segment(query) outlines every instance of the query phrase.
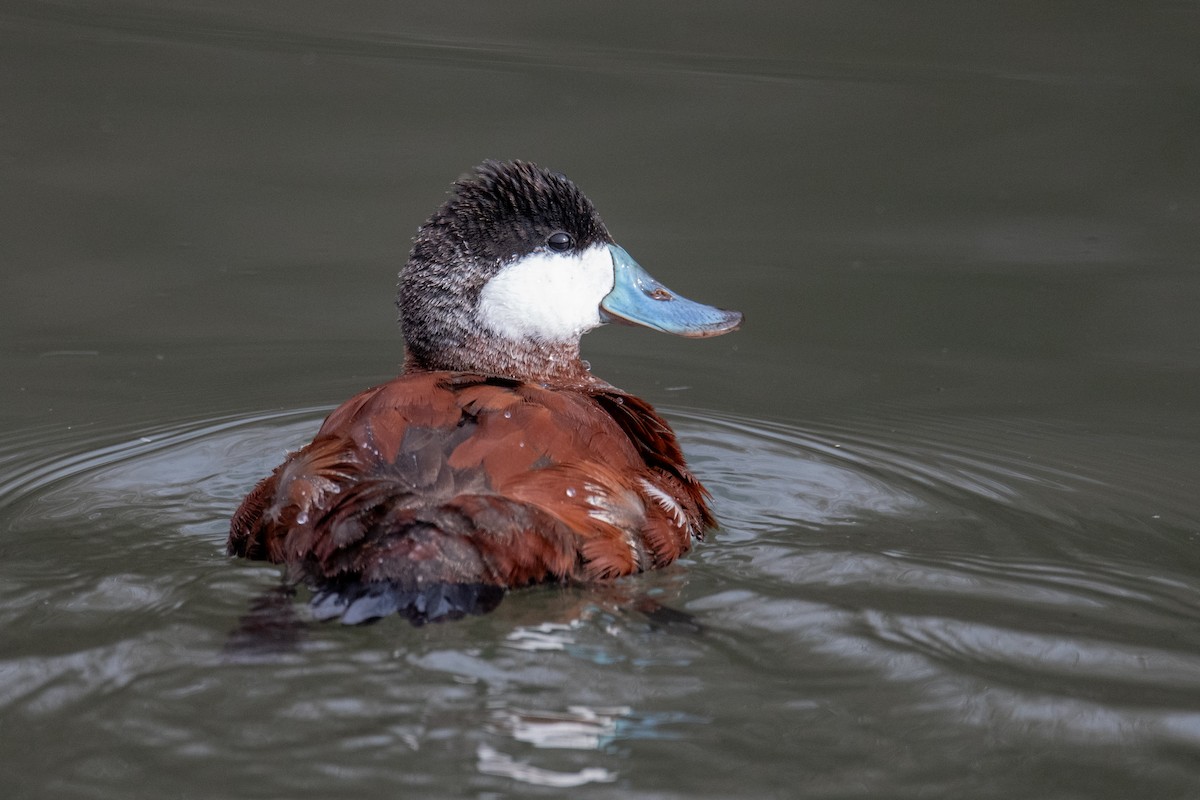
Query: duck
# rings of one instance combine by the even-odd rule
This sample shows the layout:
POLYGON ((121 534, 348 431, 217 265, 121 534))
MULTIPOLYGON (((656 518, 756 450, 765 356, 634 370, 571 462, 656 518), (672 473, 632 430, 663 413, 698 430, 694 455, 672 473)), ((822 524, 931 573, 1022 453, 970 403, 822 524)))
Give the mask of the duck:
POLYGON ((350 398, 325 418, 314 438, 253 487, 231 519, 227 548, 229 555, 284 565, 288 584, 308 584, 314 618, 356 624, 398 614, 417 624, 487 613, 511 590, 536 584, 589 584, 665 567, 685 553, 716 524, 707 490, 689 469, 673 429, 651 404, 596 377, 579 353, 582 334, 606 323, 618 322, 694 339, 728 333, 742 325, 742 314, 688 300, 654 279, 612 237, 591 201, 568 177, 530 162, 487 160, 456 181, 449 196, 418 230, 398 281, 397 302, 405 359, 399 376, 350 398))

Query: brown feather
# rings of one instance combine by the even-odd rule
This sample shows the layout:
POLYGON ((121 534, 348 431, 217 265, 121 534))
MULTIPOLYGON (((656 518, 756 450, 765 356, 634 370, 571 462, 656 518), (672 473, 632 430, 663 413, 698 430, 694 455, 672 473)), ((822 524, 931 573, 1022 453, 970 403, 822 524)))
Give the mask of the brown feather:
POLYGON ((691 539, 713 524, 706 492, 686 466, 672 430, 646 402, 605 386, 562 389, 462 373, 416 372, 361 393, 330 414, 311 443, 294 454, 251 491, 231 520, 229 553, 295 565, 314 582, 347 581, 382 582, 412 590, 435 584, 484 584, 507 588, 545 581, 606 579, 668 564, 690 548, 691 539))

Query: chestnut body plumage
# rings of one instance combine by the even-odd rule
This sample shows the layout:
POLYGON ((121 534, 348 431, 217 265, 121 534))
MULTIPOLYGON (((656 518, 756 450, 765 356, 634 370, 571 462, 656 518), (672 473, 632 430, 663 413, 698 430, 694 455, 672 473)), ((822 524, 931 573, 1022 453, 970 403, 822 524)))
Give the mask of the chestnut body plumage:
POLYGON ((612 318, 691 336, 715 335, 737 327, 741 316, 689 302, 653 281, 611 239, 591 204, 568 180, 529 164, 486 162, 420 230, 400 284, 399 304, 406 341, 405 374, 349 400, 329 415, 311 443, 295 453, 252 490, 233 517, 228 544, 230 554, 288 564, 296 577, 314 586, 316 616, 356 622, 398 612, 418 621, 489 610, 505 590, 538 582, 604 580, 670 564, 714 523, 703 488, 688 469, 671 428, 648 404, 593 377, 577 352, 581 333, 612 318))

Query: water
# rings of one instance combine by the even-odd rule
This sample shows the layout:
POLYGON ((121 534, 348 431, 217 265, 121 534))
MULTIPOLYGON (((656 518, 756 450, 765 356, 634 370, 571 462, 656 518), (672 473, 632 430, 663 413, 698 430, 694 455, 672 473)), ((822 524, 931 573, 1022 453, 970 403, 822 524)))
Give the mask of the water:
POLYGON ((734 4, 405 11, 389 4, 355 6, 9 2, 0 16, 0 256, 6 279, 0 315, 0 773, 9 797, 946 797, 1200 797, 1200 346, 1200 127, 1195 4, 807 5, 746 13, 734 4), (745 330, 713 341, 683 341, 623 328, 590 333, 584 349, 597 374, 654 402, 675 425, 693 467, 713 492, 722 528, 675 568, 602 587, 544 588, 511 594, 491 615, 417 629, 398 619, 352 628, 307 622, 300 597, 280 595, 278 569, 224 558, 228 516, 252 483, 312 434, 332 404, 393 374, 401 356, 390 292, 409 237, 460 172, 487 156, 533 158, 570 174, 592 196, 620 243, 661 280, 688 296, 746 311, 745 330))

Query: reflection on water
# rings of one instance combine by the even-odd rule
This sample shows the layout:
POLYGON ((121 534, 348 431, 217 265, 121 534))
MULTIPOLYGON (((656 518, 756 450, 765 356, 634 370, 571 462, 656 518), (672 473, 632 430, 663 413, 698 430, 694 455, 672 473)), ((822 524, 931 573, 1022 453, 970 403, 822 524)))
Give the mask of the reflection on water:
POLYGON ((599 749, 609 744, 616 738, 621 720, 629 718, 631 711, 628 707, 609 709, 592 709, 582 706, 569 706, 565 712, 535 711, 506 709, 495 712, 493 716, 493 729, 507 734, 518 741, 527 743, 539 748, 559 748, 585 750, 599 749))
POLYGON ((477 768, 481 773, 508 777, 521 782, 538 786, 558 788, 570 788, 596 782, 610 782, 616 780, 617 776, 604 768, 586 767, 574 773, 558 772, 537 767, 518 761, 486 745, 480 744, 477 751, 478 759, 477 768))
MULTIPOLYGON (((313 434, 319 409, 168 425, 117 441, 64 439, 54 453, 26 462, 0 452, 7 548, 0 591, 8 642, 0 667, 2 709, 52 736, 60 719, 115 746, 178 739, 161 758, 231 757, 231 747, 301 747, 311 780, 376 768, 375 758, 419 751, 426 760, 404 768, 422 774, 469 762, 478 775, 555 788, 608 784, 629 776, 631 753, 656 753, 662 740, 728 748, 731 760, 784 747, 751 733, 757 727, 812 725, 854 743, 862 703, 877 703, 917 725, 950 726, 960 737, 1053 737, 1059 746, 1105 743, 1147 754, 1164 745, 1200 746, 1200 668, 1194 587, 1170 567, 1170 547, 1189 546, 1178 530, 1157 522, 1158 552, 1131 554, 1120 528, 1131 517, 1150 521, 1145 496, 1107 483, 1097 465, 1076 472, 1078 442, 1042 429, 1038 451, 988 421, 902 418, 821 429, 668 408, 695 467, 714 493, 724 528, 678 568, 603 587, 545 588, 515 593, 491 616, 415 631, 392 621, 349 631, 307 622, 300 601, 275 593, 277 569, 225 559, 221 553, 227 515, 256 476, 313 434), (231 630, 263 593, 300 627, 271 627, 255 658, 227 658, 231 630), (274 727, 292 720, 323 725, 331 749, 314 747, 274 727), (201 706, 219 718, 236 708, 244 733, 183 721, 201 706), (686 610, 687 625, 658 625, 657 609, 686 610), (60 556, 81 535, 96 543, 60 556), (776 698, 770 709, 751 699, 762 693, 776 698), (726 736, 748 725, 737 742, 726 736)), ((78 780, 100 768, 95 745, 63 769, 78 780)), ((252 766, 233 757, 234 774, 252 766)))

